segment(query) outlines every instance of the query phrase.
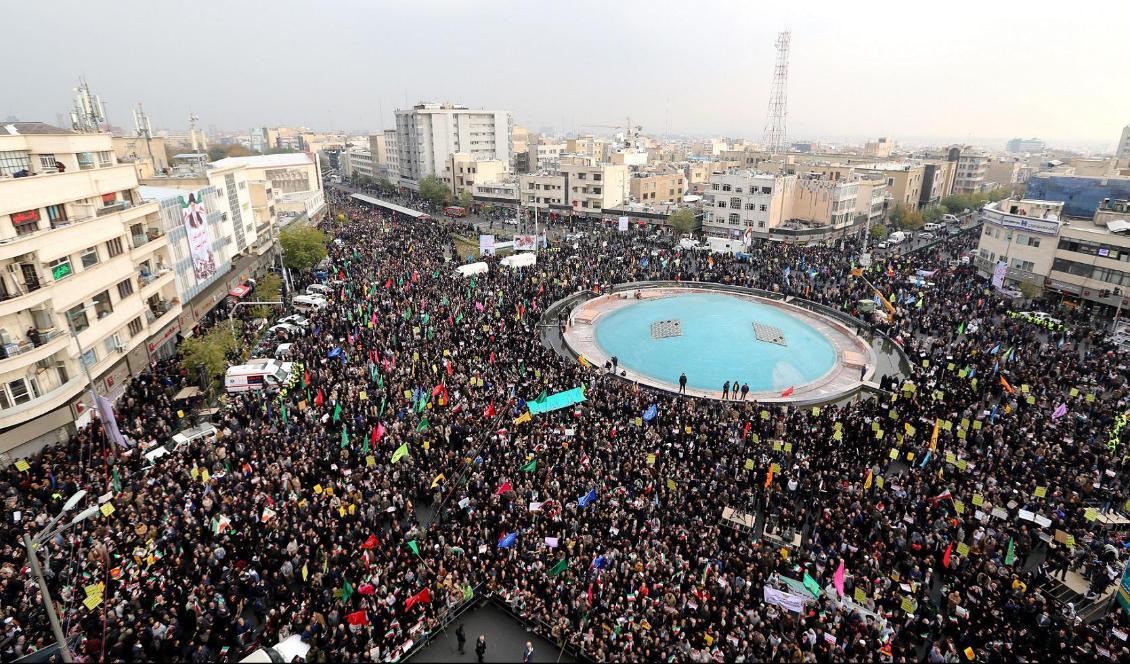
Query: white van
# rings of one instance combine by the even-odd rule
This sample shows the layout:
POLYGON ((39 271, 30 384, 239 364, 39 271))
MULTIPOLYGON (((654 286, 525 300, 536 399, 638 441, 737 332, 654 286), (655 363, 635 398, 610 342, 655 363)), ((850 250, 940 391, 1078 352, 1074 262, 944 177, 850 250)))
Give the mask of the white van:
POLYGON ((940 220, 944 223, 958 223, 960 222, 959 218, 954 215, 950 214, 944 214, 940 220))
POLYGON ((209 423, 204 423, 196 427, 186 429, 174 435, 168 445, 174 451, 182 445, 217 435, 217 430, 215 426, 209 423))
POLYGON ((230 367, 225 374, 225 390, 230 393, 261 390, 265 389, 272 390, 278 389, 288 382, 292 366, 292 362, 281 362, 275 359, 254 359, 244 364, 230 367))
POLYGON ((305 292, 308 295, 313 295, 325 298, 332 292, 330 288, 323 284, 311 284, 306 287, 305 292))
POLYGON ((944 228, 944 224, 935 222, 925 224, 924 230, 928 232, 933 232, 938 231, 944 228))
POLYGON ((902 243, 907 239, 908 235, 906 232, 900 231, 896 231, 888 235, 887 240, 888 244, 892 245, 896 245, 902 243))
POLYGON ((298 295, 293 298, 292 305, 295 310, 303 313, 307 313, 319 310, 328 306, 328 302, 325 298, 315 295, 298 295))

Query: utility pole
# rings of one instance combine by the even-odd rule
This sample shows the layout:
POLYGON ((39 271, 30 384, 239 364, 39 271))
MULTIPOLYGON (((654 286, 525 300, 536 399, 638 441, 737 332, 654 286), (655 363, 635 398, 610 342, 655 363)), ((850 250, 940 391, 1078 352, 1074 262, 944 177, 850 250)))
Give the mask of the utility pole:
POLYGON ((40 591, 53 634, 60 649, 62 661, 69 664, 74 661, 66 641, 64 633, 39 562, 37 551, 30 535, 26 533, 23 536, 23 541, 32 572, 40 591))

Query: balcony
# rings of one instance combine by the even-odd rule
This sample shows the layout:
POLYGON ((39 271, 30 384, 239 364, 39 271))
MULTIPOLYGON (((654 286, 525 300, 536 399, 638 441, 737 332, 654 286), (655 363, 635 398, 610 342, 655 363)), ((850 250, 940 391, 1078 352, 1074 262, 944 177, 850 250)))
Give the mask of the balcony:
POLYGON ((7 409, 0 410, 0 429, 11 427, 38 417, 62 405, 79 393, 86 384, 85 379, 79 374, 64 383, 50 389, 46 392, 35 398, 7 409))
POLYGON ((48 280, 41 278, 37 280, 21 284, 17 281, 15 285, 15 290, 11 292, 0 293, 0 317, 13 314, 33 308, 51 298, 50 288, 45 287, 51 285, 48 280))
POLYGON ((156 228, 147 228, 144 233, 133 235, 131 237, 131 249, 137 250, 150 243, 165 237, 165 234, 156 228))
POLYGON ((173 271, 167 268, 160 268, 155 272, 138 272, 138 278, 140 285, 140 289, 143 297, 148 297, 161 288, 173 281, 175 274, 173 271))
POLYGON ((95 213, 96 217, 101 217, 129 209, 133 206, 131 202, 126 199, 110 205, 97 208, 95 213))
POLYGON ((52 329, 44 331, 37 331, 38 340, 34 341, 30 338, 0 346, 0 372, 14 371, 19 368, 48 358, 64 348, 69 341, 69 334, 63 329, 52 329))

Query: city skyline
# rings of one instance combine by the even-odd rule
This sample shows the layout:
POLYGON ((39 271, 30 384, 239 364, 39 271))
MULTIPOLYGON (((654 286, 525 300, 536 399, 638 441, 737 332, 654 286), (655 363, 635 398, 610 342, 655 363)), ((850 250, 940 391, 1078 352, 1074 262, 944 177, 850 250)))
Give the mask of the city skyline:
MULTIPOLYGON (((252 125, 302 125, 322 130, 391 128, 393 111, 425 100, 512 111, 516 123, 532 128, 551 127, 561 133, 601 133, 596 125, 619 124, 627 117, 653 135, 762 137, 778 29, 793 31, 789 86, 789 140, 850 140, 886 135, 903 143, 969 142, 992 146, 1017 136, 1039 136, 1055 146, 1111 150, 1130 115, 1130 91, 1110 84, 1102 68, 1076 67, 1070 57, 1056 57, 1034 34, 1056 43, 1056 53, 1085 51, 1098 62, 1117 62, 1118 19, 1082 24, 1084 11, 1052 18, 1053 7, 1027 5, 1022 16, 1006 8, 956 4, 950 14, 925 21, 901 5, 881 5, 859 20, 830 11, 794 12, 724 2, 693 8, 674 3, 544 6, 536 14, 513 2, 459 3, 441 1, 406 4, 340 3, 321 8, 302 2, 271 3, 272 14, 297 20, 271 21, 269 30, 199 30, 197 48, 160 48, 159 34, 143 26, 169 23, 173 15, 159 5, 119 2, 81 21, 51 24, 63 46, 24 68, 8 68, 0 78, 9 94, 0 115, 51 122, 69 107, 70 92, 82 74, 105 101, 111 122, 130 130, 132 109, 141 101, 157 127, 186 128, 190 111, 200 116, 200 125, 242 132, 252 125), (81 49, 84 36, 102 31, 153 38, 152 47, 81 49), (728 31, 721 35, 706 18, 723 18, 728 31), (977 21, 962 17, 975 8, 977 21)), ((61 13, 59 5, 12 7, 10 16, 26 25, 42 25, 61 13)), ((223 5, 224 19, 231 26, 252 25, 263 4, 223 5)), ((1130 14, 1130 7, 1103 7, 1106 14, 1130 14)))

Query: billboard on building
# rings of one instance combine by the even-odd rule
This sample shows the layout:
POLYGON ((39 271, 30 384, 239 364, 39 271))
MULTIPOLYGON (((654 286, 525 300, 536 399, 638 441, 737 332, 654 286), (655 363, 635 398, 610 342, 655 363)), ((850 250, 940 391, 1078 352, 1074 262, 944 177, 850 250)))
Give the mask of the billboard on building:
POLYGON ((514 251, 536 251, 537 247, 537 236, 530 234, 514 235, 514 251))
POLYGON ((217 273, 217 262, 213 246, 213 241, 207 222, 207 211, 203 202, 204 198, 203 191, 188 194, 187 201, 184 196, 180 196, 182 217, 187 236, 190 253, 192 259, 193 271, 198 281, 204 281, 217 273))
POLYGON ((618 232, 624 232, 628 231, 629 225, 629 218, 626 216, 620 216, 618 220, 618 232))

